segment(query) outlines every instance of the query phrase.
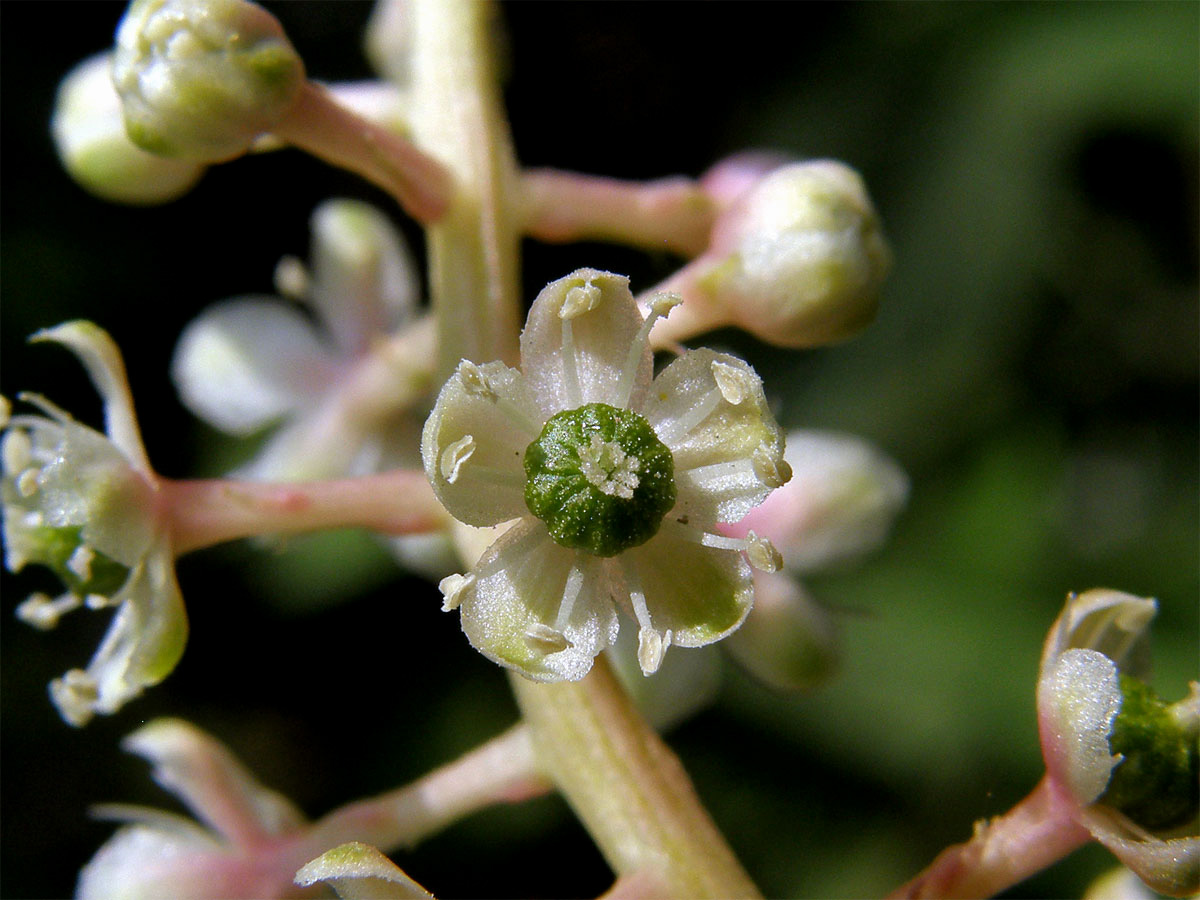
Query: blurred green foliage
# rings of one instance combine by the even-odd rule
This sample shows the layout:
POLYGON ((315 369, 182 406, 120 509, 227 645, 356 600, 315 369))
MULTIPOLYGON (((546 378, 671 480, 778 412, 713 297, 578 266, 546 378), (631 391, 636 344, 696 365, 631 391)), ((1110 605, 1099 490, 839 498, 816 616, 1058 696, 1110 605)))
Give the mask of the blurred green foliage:
MULTIPOLYGON (((724 154, 759 146, 846 160, 866 176, 898 260, 877 323, 849 345, 787 355, 728 332, 715 336, 758 366, 787 426, 834 428, 864 434, 899 459, 913 478, 912 501, 887 548, 860 566, 809 580, 811 591, 838 612, 846 656, 838 679, 810 696, 776 695, 729 666, 718 705, 678 728, 671 738, 738 853, 768 896, 873 897, 911 876, 947 843, 967 838, 973 819, 1000 813, 1031 789, 1042 772, 1032 702, 1041 642, 1067 591, 1103 585, 1158 598, 1155 688, 1171 701, 1196 677, 1200 588, 1197 251, 1200 6, 1191 3, 673 4, 508 4, 509 104, 523 161, 636 178, 699 172, 724 154)), ((312 814, 413 777, 502 729, 516 716, 501 673, 472 652, 425 582, 395 575, 369 538, 346 535, 267 548, 247 544, 186 558, 179 568, 194 631, 178 673, 120 715, 77 733, 56 720, 44 684, 92 652, 102 623, 81 613, 47 636, 6 618, 40 577, 7 578, 4 598, 2 896, 68 894, 76 871, 110 831, 84 818, 88 803, 114 800, 164 803, 141 764, 116 750, 118 738, 155 714, 183 714, 217 734, 312 814)), ((4 391, 39 390, 84 417, 96 412, 88 387, 62 353, 21 344, 31 330, 82 315, 110 328, 127 353, 152 460, 168 475, 218 471, 221 448, 177 406, 164 375, 175 335, 208 302, 239 293, 268 291, 275 260, 306 248, 308 211, 334 193, 382 201, 370 188, 290 152, 214 169, 194 194, 163 210, 120 210, 85 196, 56 169, 45 127, 56 81, 76 59, 104 46, 119 4, 2 4, 5 125, 2 212, 4 391)), ((399 860, 441 896, 598 895, 609 883, 604 864, 560 801, 550 799, 473 818, 399 860)), ((356 49, 365 5, 274 4, 315 77, 365 77, 356 49)), ((675 261, 600 246, 528 249, 527 292, 582 264, 628 272, 642 288, 665 275, 675 261)), ((1112 858, 1092 847, 1011 892, 1012 897, 1075 896, 1112 858)))

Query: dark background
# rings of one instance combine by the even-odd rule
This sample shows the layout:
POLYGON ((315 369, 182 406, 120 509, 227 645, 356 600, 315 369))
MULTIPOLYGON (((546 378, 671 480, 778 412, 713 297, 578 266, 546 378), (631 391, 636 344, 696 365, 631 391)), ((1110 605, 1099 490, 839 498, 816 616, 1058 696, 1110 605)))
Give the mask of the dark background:
MULTIPOLYGON (((1196 672, 1198 576, 1197 401, 1197 58, 1200 6, 1179 3, 565 4, 506 3, 510 65, 507 97, 521 161, 633 178, 699 173, 718 158, 749 146, 840 158, 861 169, 881 211, 898 260, 876 325, 852 344, 799 354, 778 352, 731 333, 714 337, 758 366, 787 426, 847 429, 877 441, 910 471, 914 495, 889 547, 858 568, 812 578, 808 586, 842 618, 846 658, 837 681, 807 696, 773 694, 728 664, 719 701, 670 737, 740 858, 768 896, 874 896, 906 879, 979 818, 1003 812, 1041 776, 1032 701, 1041 642, 1067 591, 1104 585, 1158 598, 1156 687, 1175 700, 1196 672)), ((168 681, 116 715, 77 731, 61 723, 45 695, 47 681, 90 658, 106 622, 80 612, 46 635, 14 621, 11 611, 27 592, 50 585, 39 572, 4 579, 0 896, 69 895, 77 871, 112 830, 86 816, 96 801, 171 802, 116 745, 122 736, 156 715, 183 715, 227 741, 261 777, 314 815, 413 778, 503 729, 517 715, 501 673, 471 650, 427 583, 398 575, 368 537, 345 534, 268 551, 245 544, 198 553, 178 564, 193 630, 184 660, 168 681)), ((307 215, 328 195, 387 200, 355 179, 289 151, 215 168, 192 194, 165 208, 123 209, 88 197, 58 169, 46 127, 58 78, 83 56, 104 48, 122 10, 118 3, 2 3, 2 382, 5 395, 38 390, 93 423, 99 408, 79 366, 63 351, 23 343, 32 330, 81 316, 107 327, 124 350, 151 460, 167 476, 219 473, 238 453, 182 410, 164 373, 180 328, 213 300, 269 290, 276 260, 307 251, 307 215)), ((605 865, 561 801, 547 799, 477 815, 396 860, 439 896, 595 896, 610 884, 605 865)), ((368 77, 358 46, 366 5, 316 2, 272 4, 317 79, 368 77)), ((618 247, 528 248, 526 293, 582 264, 626 272, 646 288, 676 263, 618 247)), ((1092 846, 1010 893, 1012 897, 1075 896, 1112 858, 1092 846)))

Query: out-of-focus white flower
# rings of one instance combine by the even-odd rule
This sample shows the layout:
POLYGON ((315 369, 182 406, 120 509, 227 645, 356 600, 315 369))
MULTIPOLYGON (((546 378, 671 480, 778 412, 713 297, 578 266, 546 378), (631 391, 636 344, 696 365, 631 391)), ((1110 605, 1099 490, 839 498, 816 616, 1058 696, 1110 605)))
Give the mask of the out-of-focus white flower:
POLYGON ((870 443, 852 435, 812 430, 795 430, 787 433, 785 457, 794 474, 790 482, 749 513, 733 530, 752 529, 771 538, 790 571, 806 573, 871 552, 884 542, 896 517, 908 500, 909 480, 900 466, 870 443))
POLYGON ((333 848, 307 864, 296 873, 296 884, 310 886, 320 882, 328 883, 342 900, 422 900, 433 896, 410 877, 378 849, 358 842, 350 842, 333 848))
POLYGON ((156 479, 145 454, 120 353, 110 336, 90 322, 76 321, 37 333, 33 340, 58 342, 79 356, 104 401, 107 435, 86 427, 39 395, 22 395, 46 415, 18 415, 9 421, 0 444, 6 566, 15 573, 31 562, 48 566, 62 578, 68 589, 56 598, 36 593, 18 607, 18 617, 40 628, 52 628, 64 613, 80 607, 115 610, 109 630, 86 670, 73 669, 51 683, 51 696, 65 720, 79 727, 96 713, 111 713, 171 672, 182 653, 187 633, 186 615, 174 571, 174 558, 169 536, 156 508, 156 479))
POLYGON ((154 766, 153 777, 159 785, 176 795, 200 821, 152 808, 113 804, 96 809, 97 815, 125 823, 101 848, 80 873, 76 895, 82 900, 154 900, 158 898, 279 897, 299 893, 292 880, 296 870, 318 850, 304 842, 307 832, 303 816, 285 797, 261 785, 221 743, 185 721, 161 718, 142 727, 124 740, 123 748, 144 757, 154 766))
MULTIPOLYGON (((310 268, 291 257, 280 262, 276 279, 282 292, 303 301, 311 315, 288 300, 256 296, 236 298, 216 304, 183 329, 170 370, 183 402, 199 417, 229 435, 247 435, 279 425, 257 456, 233 474, 253 480, 297 481, 367 474, 393 467, 418 465, 419 420, 409 409, 429 393, 434 362, 432 320, 417 314, 418 285, 413 261, 398 231, 383 214, 366 203, 350 200, 329 200, 313 212, 310 268)), ((438 534, 389 540, 400 559, 411 567, 442 575, 451 567, 448 541, 438 534)))
POLYGON ((58 90, 51 127, 60 160, 72 177, 89 191, 107 200, 131 204, 155 204, 167 202, 187 193, 204 173, 205 164, 151 154, 136 145, 127 136, 121 102, 112 81, 111 53, 101 53, 84 60, 65 77, 58 90))
POLYGON ((306 80, 303 63, 273 15, 247 0, 133 0, 118 28, 112 78, 123 103, 126 130, 134 143, 152 153, 212 163, 240 156, 262 134, 270 131, 294 105, 306 80))
POLYGON ((1157 700, 1143 682, 1149 666, 1148 626, 1157 609, 1156 601, 1110 590, 1098 589, 1071 596, 1047 638, 1042 657, 1037 696, 1040 737, 1049 777, 1067 790, 1078 806, 1076 820, 1154 890, 1179 897, 1200 891, 1200 802, 1197 798, 1197 742, 1200 735, 1200 691, 1193 681, 1187 698, 1169 707, 1157 700))
POLYGON ((443 388, 423 433, 422 452, 427 475, 450 514, 470 526, 489 526, 517 518, 468 573, 442 580, 446 609, 461 608, 463 628, 472 644, 488 657, 537 681, 579 680, 619 631, 615 603, 634 615, 639 627, 639 662, 646 675, 657 669, 668 646, 698 647, 717 641, 741 625, 754 597, 749 561, 766 570, 778 568, 777 552, 759 537, 733 538, 714 533, 715 522, 735 522, 789 477, 781 432, 768 411, 760 379, 749 366, 734 357, 705 350, 690 351, 653 379, 648 331, 679 299, 665 294, 652 303, 651 316, 643 321, 624 277, 586 268, 548 285, 533 303, 521 340, 521 369, 463 361, 443 388))

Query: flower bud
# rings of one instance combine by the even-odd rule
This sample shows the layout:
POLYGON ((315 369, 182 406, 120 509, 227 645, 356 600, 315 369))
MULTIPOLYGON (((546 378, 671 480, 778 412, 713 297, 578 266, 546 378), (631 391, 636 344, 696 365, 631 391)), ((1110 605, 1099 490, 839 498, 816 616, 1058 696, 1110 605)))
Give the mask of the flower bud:
POLYGON ((135 144, 155 154, 216 162, 242 155, 259 135, 270 130, 293 106, 305 81, 304 65, 275 18, 260 7, 244 0, 134 0, 119 26, 113 68, 114 83, 123 103, 127 132, 135 144))
POLYGON ((205 167, 192 161, 155 156, 135 145, 126 133, 120 98, 112 82, 111 53, 102 53, 81 62, 64 79, 57 93, 51 128, 60 160, 74 180, 90 192, 107 200, 131 204, 155 204, 168 202, 186 193, 202 175, 205 167))
POLYGON ((725 646, 737 661, 753 675, 770 686, 785 690, 810 689, 822 683, 836 670, 839 655, 837 630, 830 614, 809 597, 803 586, 788 574, 755 572, 755 606, 740 629, 728 638, 725 646))
POLYGON ((707 181, 727 199, 741 195, 716 222, 709 250, 666 285, 683 293, 685 304, 673 326, 660 326, 660 337, 677 339, 724 324, 739 327, 770 343, 786 347, 810 347, 838 341, 854 336, 875 318, 881 285, 892 259, 861 177, 842 163, 824 160, 786 165, 765 175, 754 187, 743 191, 746 173, 714 173, 707 181))

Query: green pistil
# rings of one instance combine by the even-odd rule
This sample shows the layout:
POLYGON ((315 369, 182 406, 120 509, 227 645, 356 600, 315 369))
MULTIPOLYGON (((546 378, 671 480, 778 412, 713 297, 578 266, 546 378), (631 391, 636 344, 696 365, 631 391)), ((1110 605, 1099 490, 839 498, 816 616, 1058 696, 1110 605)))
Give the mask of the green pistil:
POLYGON ((30 538, 36 541, 38 553, 30 559, 44 565, 53 570, 71 592, 81 597, 92 594, 108 597, 114 594, 124 585, 129 573, 128 567, 95 550, 89 564, 89 577, 83 578, 67 564, 81 544, 81 528, 77 526, 61 527, 40 526, 32 531, 30 538))
POLYGON ((550 417, 538 438, 529 445, 523 458, 526 477, 525 500, 530 511, 545 523, 552 538, 560 545, 608 558, 646 542, 657 532, 664 516, 675 505, 674 462, 670 450, 660 441, 644 417, 629 410, 594 403, 550 417))
POLYGON ((1184 730, 1151 688, 1135 678, 1122 674, 1119 682, 1124 699, 1109 738, 1112 754, 1122 754, 1125 758, 1115 767, 1101 802, 1120 810, 1143 827, 1150 829, 1168 829, 1185 824, 1195 818, 1199 810, 1200 758, 1196 734, 1184 730))

